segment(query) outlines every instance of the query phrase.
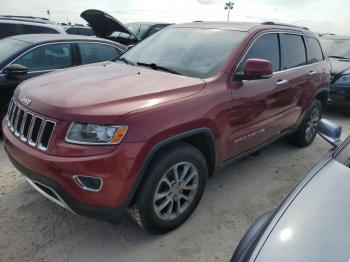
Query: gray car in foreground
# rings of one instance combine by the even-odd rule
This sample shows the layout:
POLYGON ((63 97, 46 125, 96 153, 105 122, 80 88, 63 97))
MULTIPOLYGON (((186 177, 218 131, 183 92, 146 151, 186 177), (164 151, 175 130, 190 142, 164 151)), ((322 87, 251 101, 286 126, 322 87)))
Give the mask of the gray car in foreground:
POLYGON ((266 262, 279 261, 287 262, 322 261, 341 261, 348 262, 350 258, 350 135, 344 142, 340 142, 341 127, 327 120, 321 120, 319 128, 319 134, 333 145, 334 149, 322 160, 306 175, 277 208, 261 216, 249 229, 238 246, 231 260, 232 262, 245 261, 262 261, 266 262))

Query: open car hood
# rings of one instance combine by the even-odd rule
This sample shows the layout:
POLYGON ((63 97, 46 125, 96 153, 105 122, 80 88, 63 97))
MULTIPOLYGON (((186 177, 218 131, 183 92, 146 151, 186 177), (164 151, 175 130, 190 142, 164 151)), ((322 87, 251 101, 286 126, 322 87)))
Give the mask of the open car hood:
POLYGON ((116 32, 120 32, 129 34, 133 36, 134 36, 136 40, 137 38, 126 26, 116 19, 108 14, 104 12, 99 10, 90 9, 81 13, 81 18, 82 18, 88 22, 90 26, 93 30, 96 35, 97 36, 103 38, 108 38, 112 33, 116 32))

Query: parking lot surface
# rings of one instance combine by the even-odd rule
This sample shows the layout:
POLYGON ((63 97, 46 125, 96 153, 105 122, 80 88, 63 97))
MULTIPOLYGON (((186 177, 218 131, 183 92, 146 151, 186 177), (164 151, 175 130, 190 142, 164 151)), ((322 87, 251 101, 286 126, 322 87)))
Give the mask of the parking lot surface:
MULTIPOLYGON (((2 140, 0 145, 0 261, 116 261, 120 262, 127 261, 228 261, 232 255, 235 247, 250 224, 261 214, 276 206, 293 187, 297 182, 331 147, 318 136, 310 147, 301 149, 289 144, 286 138, 263 149, 259 155, 246 158, 225 169, 216 176, 209 179, 204 197, 196 210, 186 223, 176 230, 165 235, 155 236, 142 231, 129 220, 117 225, 93 220, 75 215, 47 200, 38 193, 26 182, 24 178, 10 163, 4 151, 2 140)), ((350 134, 350 119, 335 112, 328 112, 325 117, 343 125, 343 137, 350 134)))

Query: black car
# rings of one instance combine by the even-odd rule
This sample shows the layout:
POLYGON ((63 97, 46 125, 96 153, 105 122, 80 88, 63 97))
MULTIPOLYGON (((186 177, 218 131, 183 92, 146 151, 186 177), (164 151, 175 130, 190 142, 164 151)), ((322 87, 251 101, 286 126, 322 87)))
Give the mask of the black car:
POLYGON ((332 73, 331 86, 329 98, 329 104, 336 106, 343 110, 344 114, 350 115, 350 36, 323 35, 321 38, 324 49, 330 60, 332 67, 332 73))
POLYGON ((31 35, 21 35, 10 37, 0 40, 0 118, 2 119, 6 112, 10 100, 17 85, 23 81, 33 77, 59 69, 67 68, 79 65, 87 64, 117 59, 122 54, 126 51, 126 47, 115 42, 93 37, 79 36, 56 34, 33 34, 31 35))
POLYGON ((134 45, 171 24, 169 23, 145 22, 129 23, 125 25, 113 17, 103 11, 90 9, 85 11, 81 13, 81 17, 87 21, 94 32, 96 36, 103 38, 109 39, 120 43, 126 45, 134 45))
POLYGON ((263 215, 251 226, 242 239, 234 253, 231 262, 244 262, 248 261, 267 262, 275 261, 292 262, 327 261, 349 261, 350 255, 350 231, 349 227, 350 215, 350 135, 344 142, 340 142, 341 127, 327 120, 322 119, 319 126, 319 134, 333 145, 334 149, 330 151, 326 157, 317 164, 313 168, 289 194, 283 202, 275 209, 263 215))

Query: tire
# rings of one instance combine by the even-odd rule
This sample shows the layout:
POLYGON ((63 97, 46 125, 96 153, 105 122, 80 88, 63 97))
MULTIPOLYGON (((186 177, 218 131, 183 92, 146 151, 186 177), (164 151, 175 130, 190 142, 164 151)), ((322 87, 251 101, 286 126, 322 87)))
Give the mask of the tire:
POLYGON ((291 140, 292 143, 300 147, 305 147, 311 144, 314 140, 317 134, 317 130, 319 122, 319 121, 322 117, 322 113, 323 109, 322 103, 318 100, 314 100, 311 106, 308 111, 306 116, 301 124, 295 133, 292 135, 291 140))
POLYGON ((207 178, 207 165, 204 156, 199 150, 192 146, 185 143, 177 143, 158 152, 145 174, 145 180, 141 185, 137 194, 129 209, 129 213, 133 219, 141 228, 154 234, 162 234, 170 231, 176 228, 186 221, 188 217, 192 214, 200 201, 204 192, 207 178), (185 182, 180 186, 180 182, 176 183, 175 169, 178 173, 178 181, 185 182))

